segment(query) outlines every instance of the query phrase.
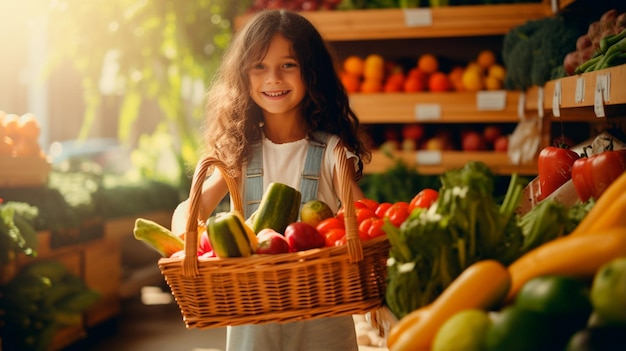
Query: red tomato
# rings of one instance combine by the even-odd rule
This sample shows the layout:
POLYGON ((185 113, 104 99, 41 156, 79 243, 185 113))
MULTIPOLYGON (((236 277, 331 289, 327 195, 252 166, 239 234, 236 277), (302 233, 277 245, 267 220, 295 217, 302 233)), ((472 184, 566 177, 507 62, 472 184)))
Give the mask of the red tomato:
POLYGON ((359 238, 363 241, 369 240, 370 238, 368 233, 372 225, 373 221, 378 218, 372 217, 366 219, 359 223, 358 232, 359 238))
POLYGON ((580 156, 575 152, 563 147, 548 146, 542 149, 538 157, 538 173, 540 193, 537 200, 543 200, 571 178, 572 167, 574 162, 580 156))
POLYGON ((325 238, 325 246, 327 247, 336 246, 336 243, 340 240, 344 239, 345 237, 345 229, 341 228, 332 228, 326 233, 325 238))
POLYGON ((438 197, 438 191, 434 190, 435 189, 426 188, 417 193, 411 201, 409 205, 409 212, 416 208, 429 208, 433 203, 437 201, 438 197))
POLYGON ((367 208, 373 211, 375 211, 378 206, 378 202, 374 200, 365 198, 357 200, 354 204, 355 208, 367 208))
POLYGON ((343 237, 336 241, 334 245, 337 246, 341 246, 346 244, 347 240, 346 236, 344 235, 343 237))
POLYGON ((317 248, 322 248, 325 244, 325 237, 313 226, 307 223, 298 221, 299 222, 294 222, 288 225, 285 230, 284 236, 287 240, 291 252, 302 251, 317 248))
POLYGON ((367 233, 370 239, 372 239, 376 237, 381 236, 386 234, 382 228, 385 222, 384 219, 380 218, 374 218, 371 224, 368 229, 367 233))
POLYGON ((322 235, 326 235, 330 230, 335 229, 344 229, 345 226, 344 221, 336 217, 331 217, 321 221, 316 227, 316 228, 322 235))
POLYGON ((626 171, 626 150, 619 150, 613 151, 609 150, 586 157, 581 157, 574 162, 571 170, 572 176, 572 181, 581 201, 586 201, 590 198, 598 199, 608 186, 623 173, 626 171))
POLYGON ((343 222, 344 220, 344 207, 341 207, 336 214, 335 217, 339 219, 343 222))
POLYGON ((394 226, 399 227, 408 217, 410 213, 409 210, 409 203, 405 202, 396 202, 386 211, 385 215, 390 221, 394 226))
POLYGON ((392 205, 392 203, 388 202, 382 202, 384 203, 380 203, 375 211, 375 214, 380 218, 384 218, 386 212, 392 205))
POLYGON ((355 210, 357 219, 357 223, 361 224, 360 223, 369 218, 376 217, 376 215, 374 211, 368 208, 356 208, 355 210))

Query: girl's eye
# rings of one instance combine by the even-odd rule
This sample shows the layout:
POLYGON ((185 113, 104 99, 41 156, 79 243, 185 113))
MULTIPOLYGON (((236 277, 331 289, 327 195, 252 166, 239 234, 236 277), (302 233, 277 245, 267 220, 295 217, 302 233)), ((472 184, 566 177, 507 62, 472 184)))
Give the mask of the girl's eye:
POLYGON ((285 63, 283 66, 283 67, 288 68, 298 67, 297 66, 297 64, 295 63, 291 63, 291 62, 289 63, 285 63))
POLYGON ((262 64, 260 63, 256 63, 258 64, 254 64, 252 68, 255 69, 260 70, 258 69, 263 69, 265 66, 262 64))

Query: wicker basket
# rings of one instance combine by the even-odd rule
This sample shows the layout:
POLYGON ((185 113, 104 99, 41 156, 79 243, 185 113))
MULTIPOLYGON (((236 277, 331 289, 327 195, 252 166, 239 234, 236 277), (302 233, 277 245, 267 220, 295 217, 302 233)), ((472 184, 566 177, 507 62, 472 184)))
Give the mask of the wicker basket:
POLYGON ((197 219, 202 183, 209 168, 218 168, 226 179, 234 207, 241 212, 242 205, 236 182, 228 175, 220 161, 209 158, 203 159, 196 169, 190 195, 190 219, 186 232, 194 235, 185 235, 185 258, 163 258, 159 260, 159 266, 178 304, 187 328, 207 329, 217 327, 274 322, 280 323, 331 316, 347 315, 370 312, 382 306, 386 283, 389 243, 385 235, 362 243, 359 238, 349 181, 344 181, 349 175, 348 162, 343 147, 337 147, 335 151, 338 160, 337 165, 340 176, 340 194, 343 201, 347 240, 347 245, 274 255, 255 255, 245 258, 197 258, 197 219))

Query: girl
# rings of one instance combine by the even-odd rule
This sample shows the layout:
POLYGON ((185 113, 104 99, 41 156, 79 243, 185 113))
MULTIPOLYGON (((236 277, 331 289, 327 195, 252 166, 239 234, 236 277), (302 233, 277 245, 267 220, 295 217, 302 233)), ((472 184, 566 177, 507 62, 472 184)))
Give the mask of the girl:
MULTIPOLYGON (((230 172, 237 181, 243 194, 246 218, 255 210, 262 195, 270 182, 280 182, 301 190, 303 197, 316 198, 326 202, 335 212, 339 209, 338 182, 333 151, 338 142, 346 148, 348 157, 355 159, 351 185, 354 201, 364 197, 357 183, 362 171, 362 161, 369 161, 370 153, 358 136, 359 122, 354 112, 350 109, 347 95, 335 69, 333 57, 321 36, 311 23, 299 14, 284 10, 269 10, 256 14, 233 39, 208 93, 206 145, 208 154, 224 162, 230 172), (303 176, 312 172, 314 177, 303 176)), ((273 323, 227 327, 227 351, 280 351, 354 351, 358 350, 352 315, 281 324, 273 323)), ((203 186, 200 218, 208 218, 228 192, 227 185, 220 172, 213 172, 203 186)), ((175 211, 172 222, 173 232, 180 233, 185 232, 187 202, 183 202, 175 211)))

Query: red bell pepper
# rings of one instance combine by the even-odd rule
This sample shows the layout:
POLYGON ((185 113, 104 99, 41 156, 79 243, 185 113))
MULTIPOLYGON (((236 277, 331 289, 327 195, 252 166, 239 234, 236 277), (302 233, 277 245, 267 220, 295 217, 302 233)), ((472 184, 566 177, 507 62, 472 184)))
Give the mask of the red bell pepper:
POLYGON ((542 149, 538 157, 538 173, 540 193, 537 200, 543 200, 565 183, 572 178, 572 169, 573 163, 580 157, 577 153, 565 147, 549 146, 542 149))
POLYGON ((626 150, 610 150, 610 149, 587 157, 586 154, 582 157, 574 162, 572 169, 572 180, 577 193, 581 201, 586 201, 590 198, 598 199, 608 186, 623 173, 626 171, 626 150))

